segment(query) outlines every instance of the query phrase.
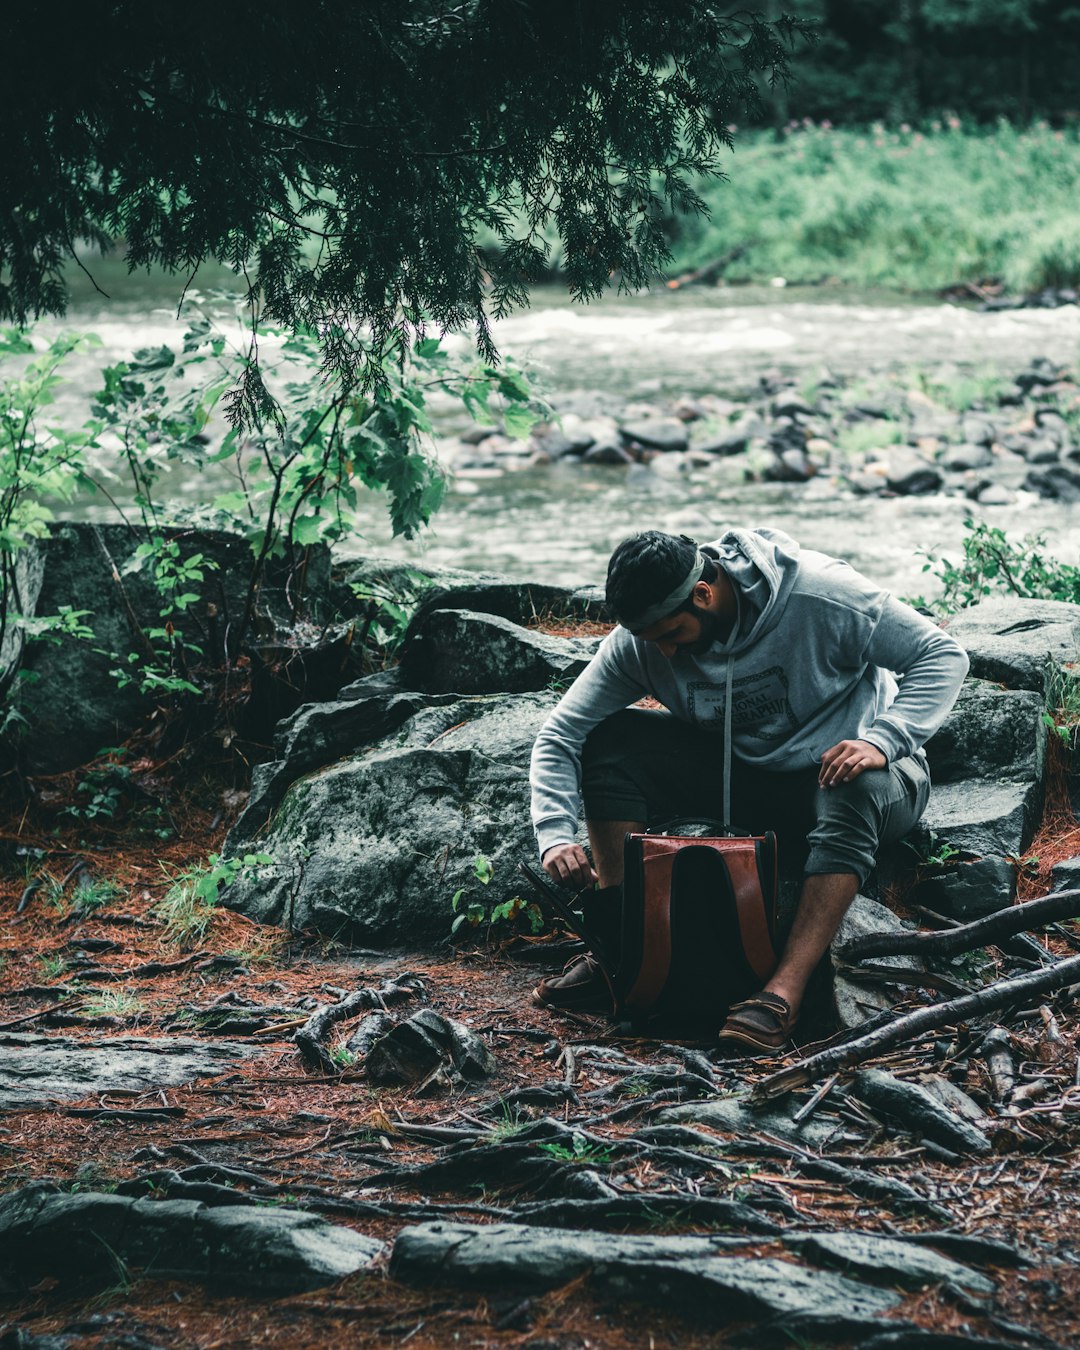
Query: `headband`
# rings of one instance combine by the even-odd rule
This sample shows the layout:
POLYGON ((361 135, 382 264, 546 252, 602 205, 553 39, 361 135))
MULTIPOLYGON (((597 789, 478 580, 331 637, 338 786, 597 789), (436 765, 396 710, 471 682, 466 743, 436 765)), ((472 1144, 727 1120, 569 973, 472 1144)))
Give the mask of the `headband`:
POLYGON ((703 575, 706 560, 699 548, 695 553, 694 561, 688 573, 670 594, 647 608, 631 620, 624 618, 620 619, 621 625, 634 635, 638 635, 644 630, 678 610, 690 596, 694 587, 703 575))

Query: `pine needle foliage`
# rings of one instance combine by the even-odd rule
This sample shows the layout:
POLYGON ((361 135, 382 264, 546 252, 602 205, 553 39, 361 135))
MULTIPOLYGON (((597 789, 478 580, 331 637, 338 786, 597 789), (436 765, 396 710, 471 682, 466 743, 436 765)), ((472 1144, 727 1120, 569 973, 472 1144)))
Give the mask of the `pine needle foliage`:
MULTIPOLYGON (((630 289, 644 285, 668 257, 661 226, 664 210, 702 211, 691 177, 719 173, 730 121, 756 106, 761 82, 783 80, 794 22, 766 23, 755 14, 723 15, 697 0, 446 0, 238 0, 225 6, 194 0, 63 7, 27 0, 8 19, 0 103, 5 133, 0 159, 6 210, 0 214, 0 318, 22 323, 66 306, 64 270, 79 240, 105 249, 122 242, 130 268, 160 266, 191 281, 209 258, 231 265, 248 283, 252 314, 291 329, 318 331, 326 368, 349 384, 378 385, 383 369, 426 331, 472 328, 482 358, 495 360, 489 321, 522 304, 545 268, 544 226, 553 224, 563 244, 568 287, 582 301, 599 296, 613 276, 630 289), (497 244, 482 251, 475 242, 482 231, 497 244)), ((253 346, 250 369, 231 402, 233 420, 241 425, 267 415, 253 346)))

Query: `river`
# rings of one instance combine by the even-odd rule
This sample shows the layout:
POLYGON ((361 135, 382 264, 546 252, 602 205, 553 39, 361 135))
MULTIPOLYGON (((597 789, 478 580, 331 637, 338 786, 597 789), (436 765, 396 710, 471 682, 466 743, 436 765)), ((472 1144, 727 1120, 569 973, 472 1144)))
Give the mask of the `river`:
MULTIPOLYGON (((849 378, 910 369, 1014 373, 1038 355, 1075 365, 1080 351, 1080 311, 1076 306, 982 313, 963 305, 848 292, 761 288, 660 290, 579 307, 552 291, 537 291, 531 308, 495 325, 496 339, 555 401, 569 390, 601 390, 628 401, 662 400, 682 394, 746 392, 763 372, 779 370, 811 381, 828 372, 849 378)), ((1075 508, 1026 494, 1009 507, 977 507, 960 497, 862 498, 823 478, 808 485, 737 484, 703 470, 671 478, 638 465, 626 468, 562 464, 487 477, 461 477, 421 541, 392 540, 379 499, 372 499, 371 526, 348 549, 568 584, 600 583, 611 546, 628 532, 656 525, 711 538, 730 525, 774 524, 807 544, 841 555, 876 580, 907 596, 934 590, 922 571, 925 551, 959 555, 966 516, 974 513, 1017 534, 1044 531, 1055 554, 1072 563, 1080 562, 1080 525, 1075 508)), ((178 284, 166 278, 127 277, 112 263, 100 277, 110 299, 78 284, 64 326, 50 320, 43 330, 71 327, 95 331, 104 345, 77 367, 59 405, 64 420, 81 419, 97 368, 142 346, 178 342, 182 327, 174 315, 178 284)), ((205 483, 176 481, 177 497, 204 497, 205 483)), ((448 436, 460 427, 460 413, 441 409, 441 431, 448 436)), ((107 509, 83 501, 75 509, 82 515, 106 515, 107 509)))

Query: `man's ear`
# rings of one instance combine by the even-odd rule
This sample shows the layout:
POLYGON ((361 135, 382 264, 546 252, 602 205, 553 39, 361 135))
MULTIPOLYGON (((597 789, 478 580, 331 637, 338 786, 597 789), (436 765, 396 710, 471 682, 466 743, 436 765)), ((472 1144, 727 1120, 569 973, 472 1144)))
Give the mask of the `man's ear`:
POLYGON ((715 587, 702 580, 696 583, 691 594, 694 602, 701 608, 712 609, 716 603, 717 592, 715 587))

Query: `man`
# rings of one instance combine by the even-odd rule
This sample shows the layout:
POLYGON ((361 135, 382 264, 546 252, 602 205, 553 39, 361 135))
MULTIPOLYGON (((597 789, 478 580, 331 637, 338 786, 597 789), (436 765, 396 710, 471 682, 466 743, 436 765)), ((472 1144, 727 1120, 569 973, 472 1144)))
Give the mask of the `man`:
MULTIPOLYGON (((755 833, 776 828, 782 852, 805 857, 800 898, 779 965, 761 993, 730 1010, 719 1039, 759 1053, 777 1052, 789 1042, 809 979, 873 864, 878 846, 908 833, 925 809, 930 782, 922 745, 940 726, 959 692, 969 661, 956 641, 838 559, 803 548, 779 529, 731 530, 711 546, 650 530, 618 546, 608 564, 607 603, 618 624, 544 724, 532 753, 533 819, 544 869, 553 879, 575 889, 621 883, 624 834, 679 815, 716 816, 755 833), (592 861, 576 841, 579 795, 583 797, 592 861), (630 707, 645 696, 656 699, 667 712, 630 707)), ((535 990, 536 999, 555 1007, 594 1007, 602 977, 585 956, 535 990)))

